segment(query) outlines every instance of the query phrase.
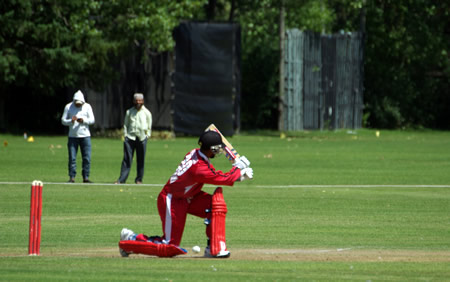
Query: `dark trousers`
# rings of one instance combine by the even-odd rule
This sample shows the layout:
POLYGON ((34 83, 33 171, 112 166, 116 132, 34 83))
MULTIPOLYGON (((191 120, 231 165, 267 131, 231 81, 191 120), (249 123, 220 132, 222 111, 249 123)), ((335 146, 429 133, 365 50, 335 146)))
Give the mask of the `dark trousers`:
POLYGON ((147 138, 141 142, 137 137, 135 141, 125 137, 124 143, 124 155, 123 160, 121 165, 121 169, 120 176, 118 180, 121 183, 125 183, 129 175, 132 164, 134 152, 136 152, 137 170, 137 174, 134 182, 142 181, 144 173, 145 156, 146 152, 147 138))

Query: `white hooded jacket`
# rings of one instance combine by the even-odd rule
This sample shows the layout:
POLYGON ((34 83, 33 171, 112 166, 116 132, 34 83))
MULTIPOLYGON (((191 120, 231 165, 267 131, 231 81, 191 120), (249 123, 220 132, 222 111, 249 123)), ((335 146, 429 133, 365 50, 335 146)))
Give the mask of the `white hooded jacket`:
POLYGON ((63 114, 61 118, 62 124, 69 127, 69 137, 79 137, 77 138, 89 137, 91 136, 89 126, 95 123, 95 120, 92 108, 89 104, 85 102, 84 95, 79 89, 73 96, 73 101, 65 106, 63 114), (72 123, 72 119, 73 115, 77 117, 77 119, 82 118, 83 122, 76 121, 72 123), (78 107, 74 104, 77 102, 82 102, 82 106, 78 107))

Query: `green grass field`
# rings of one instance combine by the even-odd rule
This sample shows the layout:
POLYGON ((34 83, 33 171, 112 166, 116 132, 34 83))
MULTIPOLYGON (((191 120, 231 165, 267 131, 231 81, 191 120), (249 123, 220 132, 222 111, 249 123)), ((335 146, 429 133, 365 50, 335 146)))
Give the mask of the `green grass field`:
MULTIPOLYGON (((242 281, 291 281, 296 280, 319 281, 450 281, 450 132, 422 131, 382 131, 377 138, 374 130, 290 133, 285 139, 273 132, 244 133, 229 139, 236 149, 251 160, 255 178, 223 189, 229 212, 227 216, 227 242, 232 257, 224 260, 202 258, 189 250, 195 245, 205 246, 206 241, 202 219, 189 216, 181 246, 190 251, 186 256, 163 258, 135 255, 125 258, 120 257, 117 247, 121 228, 127 227, 139 233, 161 236, 161 228, 156 206, 156 198, 163 185, 189 150, 197 146, 197 138, 152 139, 148 144, 144 185, 112 185, 118 176, 122 157, 122 141, 118 139, 93 138, 91 178, 95 183, 83 185, 78 175, 75 184, 67 184, 67 137, 34 136, 35 142, 27 142, 20 136, 0 135, 0 280, 9 281, 22 280, 97 280, 242 281), (36 179, 44 181, 41 256, 28 257, 28 237, 31 182, 36 179)), ((217 169, 228 170, 231 166, 223 156, 212 161, 217 169)), ((135 165, 127 182, 134 183, 135 165)), ((214 187, 206 186, 205 191, 212 192, 214 187)), ((78 158, 79 174, 82 161, 78 158)))

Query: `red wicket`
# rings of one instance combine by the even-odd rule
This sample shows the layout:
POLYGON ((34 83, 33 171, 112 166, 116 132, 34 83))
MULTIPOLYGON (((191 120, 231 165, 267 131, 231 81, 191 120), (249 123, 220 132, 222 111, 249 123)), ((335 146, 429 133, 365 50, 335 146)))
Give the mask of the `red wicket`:
POLYGON ((43 183, 36 180, 32 182, 31 190, 30 211, 30 217, 29 240, 29 255, 40 255, 41 228, 42 203, 42 197, 43 183))

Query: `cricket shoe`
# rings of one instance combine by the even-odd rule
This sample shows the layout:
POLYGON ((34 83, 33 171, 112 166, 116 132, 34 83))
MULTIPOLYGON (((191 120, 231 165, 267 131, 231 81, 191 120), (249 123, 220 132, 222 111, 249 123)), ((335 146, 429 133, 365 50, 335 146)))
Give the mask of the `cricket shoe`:
POLYGON ((126 228, 123 228, 121 232, 120 239, 121 241, 128 240, 135 240, 136 236, 136 235, 133 231, 126 228))
POLYGON ((210 251, 210 247, 208 245, 205 249, 204 253, 204 257, 207 258, 226 258, 230 257, 231 253, 230 252, 226 250, 222 250, 215 256, 212 255, 210 251))
MULTIPOLYGON (((136 236, 136 235, 133 231, 126 228, 123 228, 120 235, 120 239, 121 241, 128 240, 135 240, 136 236)), ((120 248, 119 247, 119 252, 122 257, 128 257, 130 253, 128 253, 122 249, 120 248)))
POLYGON ((119 249, 120 255, 123 257, 128 257, 130 253, 128 253, 122 249, 120 247, 119 249))

